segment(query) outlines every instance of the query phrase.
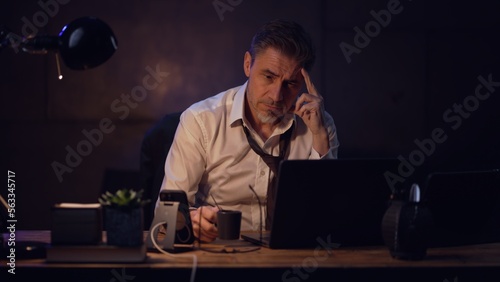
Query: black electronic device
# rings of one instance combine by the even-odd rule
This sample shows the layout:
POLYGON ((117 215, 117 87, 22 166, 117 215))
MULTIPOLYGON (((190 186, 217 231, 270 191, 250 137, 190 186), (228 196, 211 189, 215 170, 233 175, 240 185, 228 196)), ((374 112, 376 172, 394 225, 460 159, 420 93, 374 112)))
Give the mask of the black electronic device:
POLYGON ((383 245, 383 241, 380 230, 380 224, 387 208, 392 190, 385 176, 389 172, 397 171, 399 160, 395 159, 331 159, 327 160, 288 160, 281 162, 278 178, 278 187, 275 204, 274 219, 270 230, 259 233, 252 231, 242 231, 242 238, 253 243, 276 249, 309 248, 326 245, 344 246, 383 245))
POLYGON ((489 170, 437 172, 429 174, 423 193, 423 203, 428 206, 432 214, 433 222, 432 235, 428 243, 429 247, 443 247, 500 242, 500 170, 496 169, 489 170))

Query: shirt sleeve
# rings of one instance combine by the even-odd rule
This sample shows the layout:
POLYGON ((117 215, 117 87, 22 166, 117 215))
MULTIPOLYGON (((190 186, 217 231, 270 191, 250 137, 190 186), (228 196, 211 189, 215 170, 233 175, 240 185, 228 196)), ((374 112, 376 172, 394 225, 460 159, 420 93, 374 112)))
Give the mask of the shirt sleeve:
POLYGON ((162 185, 161 190, 168 189, 177 189, 185 191, 190 205, 194 205, 196 192, 198 191, 198 186, 205 170, 206 159, 205 132, 203 126, 192 112, 188 108, 181 116, 174 140, 166 159, 165 166, 165 176, 162 185))

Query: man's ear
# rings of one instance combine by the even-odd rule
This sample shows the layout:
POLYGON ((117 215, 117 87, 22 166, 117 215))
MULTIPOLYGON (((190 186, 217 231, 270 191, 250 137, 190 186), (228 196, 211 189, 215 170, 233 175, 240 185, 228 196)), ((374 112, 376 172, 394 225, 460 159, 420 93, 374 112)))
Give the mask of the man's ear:
POLYGON ((244 56, 244 63, 243 68, 244 66, 244 72, 247 77, 251 76, 250 75, 250 71, 252 62, 252 58, 249 52, 247 51, 244 56))

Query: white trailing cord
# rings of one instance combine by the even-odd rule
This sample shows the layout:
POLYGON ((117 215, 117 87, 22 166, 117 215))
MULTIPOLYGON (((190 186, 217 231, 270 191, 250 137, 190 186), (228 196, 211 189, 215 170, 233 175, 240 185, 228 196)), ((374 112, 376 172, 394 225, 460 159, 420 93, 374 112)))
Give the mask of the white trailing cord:
POLYGON ((160 252, 167 255, 175 258, 176 257, 189 257, 193 259, 193 263, 190 280, 192 282, 194 282, 197 266, 197 256, 193 254, 194 255, 180 254, 173 254, 166 251, 161 248, 157 243, 154 237, 154 233, 157 228, 162 225, 167 223, 166 221, 164 222, 160 222, 153 226, 150 233, 150 237, 153 244, 156 249, 160 252))

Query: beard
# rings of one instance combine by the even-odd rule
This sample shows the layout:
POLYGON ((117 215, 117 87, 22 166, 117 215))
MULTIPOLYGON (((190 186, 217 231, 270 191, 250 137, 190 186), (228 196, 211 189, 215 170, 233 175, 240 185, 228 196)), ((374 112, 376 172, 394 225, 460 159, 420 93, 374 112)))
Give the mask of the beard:
POLYGON ((281 106, 281 110, 275 110, 259 111, 258 114, 258 119, 263 123, 268 123, 272 124, 276 122, 277 120, 282 118, 285 114, 285 109, 283 105, 279 105, 281 106))
POLYGON ((258 114, 258 118, 262 123, 266 123, 273 124, 279 117, 273 114, 272 111, 270 111, 266 113, 265 114, 260 112, 258 114))

